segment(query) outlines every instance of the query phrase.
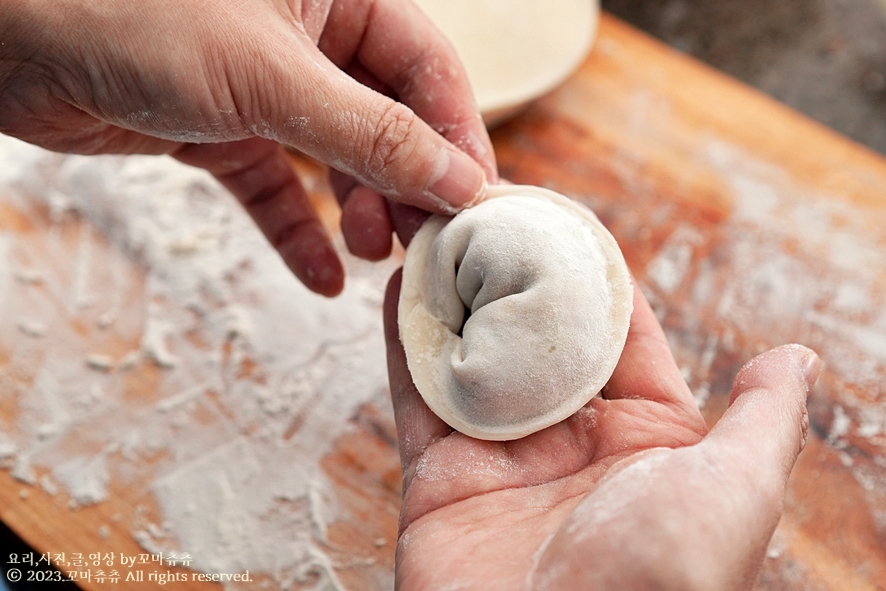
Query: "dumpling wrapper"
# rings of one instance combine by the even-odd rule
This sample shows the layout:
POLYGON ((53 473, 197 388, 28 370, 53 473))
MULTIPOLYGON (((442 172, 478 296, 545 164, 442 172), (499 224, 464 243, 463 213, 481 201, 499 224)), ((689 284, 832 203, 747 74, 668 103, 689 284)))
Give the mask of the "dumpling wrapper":
POLYGON ((543 2, 536 0, 416 0, 419 6, 452 43, 465 68, 479 109, 488 126, 494 126, 513 115, 529 102, 556 87, 577 69, 586 57, 595 37, 599 18, 599 0, 550 0, 543 2))
POLYGON ((537 187, 500 185, 489 188, 488 200, 453 217, 433 216, 426 221, 407 249, 398 313, 401 340, 405 349, 409 370, 421 396, 433 412, 453 428, 472 437, 489 440, 518 439, 568 418, 595 396, 610 378, 625 344, 633 305, 633 291, 629 271, 616 241, 590 210, 555 192, 537 187))

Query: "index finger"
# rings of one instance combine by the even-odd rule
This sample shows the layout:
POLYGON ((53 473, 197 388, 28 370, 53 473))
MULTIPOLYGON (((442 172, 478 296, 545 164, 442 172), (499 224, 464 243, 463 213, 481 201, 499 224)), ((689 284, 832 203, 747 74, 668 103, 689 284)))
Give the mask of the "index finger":
POLYGON ((278 144, 261 138, 252 138, 235 142, 203 144, 185 144, 171 154, 186 164, 206 169, 234 194, 287 265, 306 286, 313 291, 330 297, 342 292, 344 281, 344 270, 332 242, 307 194, 298 179, 289 161, 278 144))

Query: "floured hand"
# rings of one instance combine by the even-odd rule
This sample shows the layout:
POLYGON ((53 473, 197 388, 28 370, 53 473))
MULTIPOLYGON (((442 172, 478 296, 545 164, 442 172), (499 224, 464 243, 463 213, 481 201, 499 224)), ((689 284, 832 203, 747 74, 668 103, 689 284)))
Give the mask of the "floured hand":
POLYGON ((635 290, 634 311, 624 352, 605 390, 571 418, 522 439, 506 442, 480 441, 453 431, 424 404, 410 378, 396 323, 400 274, 391 280, 385 304, 390 379, 404 475, 404 495, 396 564, 397 590, 458 588, 466 591, 608 589, 740 590, 752 587, 769 541, 780 516, 786 480, 806 436, 805 397, 821 366, 813 351, 794 345, 777 348, 751 361, 737 376, 729 409, 710 433, 672 357, 660 325, 639 289, 635 290))
POLYGON ((250 0, 232 3, 215 0, 99 0, 0 0, 0 131, 52 150, 77 153, 167 153, 212 172, 239 198, 296 275, 313 290, 331 296, 342 289, 343 271, 329 239, 277 142, 291 145, 341 171, 334 181, 343 209, 342 227, 351 250, 367 258, 383 258, 391 248, 392 219, 383 196, 433 212, 451 212, 482 196, 486 176, 495 181, 494 156, 463 70, 452 48, 409 0, 250 0))

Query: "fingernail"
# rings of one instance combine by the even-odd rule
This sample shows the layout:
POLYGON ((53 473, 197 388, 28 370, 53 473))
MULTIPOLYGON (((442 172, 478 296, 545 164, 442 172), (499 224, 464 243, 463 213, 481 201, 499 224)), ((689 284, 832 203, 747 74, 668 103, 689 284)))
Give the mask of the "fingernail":
POLYGON ((466 154, 453 149, 443 151, 439 156, 435 168, 435 174, 428 187, 428 193, 445 209, 449 210, 454 208, 453 213, 462 209, 478 201, 484 193, 486 184, 485 176, 480 165, 466 154))
POLYGON ((802 361, 802 369, 805 380, 809 389, 813 387, 817 381, 822 369, 822 363, 820 357, 815 352, 810 351, 802 361))

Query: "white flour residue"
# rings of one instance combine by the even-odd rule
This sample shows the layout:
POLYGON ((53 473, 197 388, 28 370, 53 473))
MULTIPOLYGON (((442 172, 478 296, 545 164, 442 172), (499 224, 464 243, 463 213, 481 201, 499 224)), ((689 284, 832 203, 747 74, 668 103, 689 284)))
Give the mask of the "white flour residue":
POLYGON ((131 533, 147 550, 190 553, 193 567, 209 572, 249 572, 270 575, 283 588, 306 583, 324 589, 341 587, 322 547, 327 522, 341 517, 319 464, 358 407, 387 389, 381 314, 384 284, 396 263, 367 264, 345 256, 349 280, 344 294, 331 300, 313 294, 299 284, 231 196, 206 173, 163 157, 85 157, 52 155, 0 135, 0 166, 6 204, 47 226, 43 242, 27 242, 27 236, 0 231, 0 350, 10 358, 0 369, 0 401, 16 411, 14 425, 0 424, 0 464, 32 484, 36 474, 52 473, 50 482, 79 506, 103 501, 115 480, 156 499, 162 516, 157 520, 145 513, 131 533), (19 323, 25 320, 43 329, 23 339, 19 323), (41 281, 16 281, 16 269, 26 269, 41 281), (48 221, 34 206, 41 201, 50 209, 48 221), (133 377, 152 380, 133 391, 133 377), (75 222, 78 212, 95 228, 75 222))
POLYGON ((5 304, 11 290, 10 289, 14 272, 13 268, 10 264, 10 254, 12 246, 12 237, 4 234, 0 234, 0 309, 5 309, 5 304))
POLYGON ((678 227, 671 235, 655 257, 647 266, 647 275, 663 293, 668 294, 673 293, 682 283, 691 264, 693 252, 696 245, 702 242, 702 238, 697 230, 687 225, 678 227))
POLYGON ((167 338, 171 337, 175 327, 164 319, 163 310, 160 306, 149 304, 145 329, 141 341, 141 351, 156 362, 160 366, 167 369, 174 368, 178 362, 178 358, 170 352, 167 346, 167 338))
POLYGON ((775 341, 802 338, 818 350, 830 368, 874 398, 886 395, 883 385, 886 374, 886 302, 881 294, 884 279, 883 247, 873 239, 886 224, 885 210, 850 205, 846 196, 830 196, 799 186, 781 169, 759 161, 730 145, 714 142, 706 155, 728 181, 734 194, 735 209, 728 223, 727 241, 716 254, 733 273, 735 280, 721 287, 723 293, 718 311, 740 327, 751 328, 753 322, 765 327, 769 337, 775 341))
MULTIPOLYGON (((735 145, 708 138, 691 157, 716 173, 711 176, 726 186, 717 188, 730 200, 731 210, 725 218, 706 217, 685 222, 673 204, 648 201, 654 214, 648 219, 611 209, 623 235, 646 239, 667 228, 662 245, 641 274, 642 286, 666 327, 677 361, 694 368, 688 380, 698 401, 705 401, 712 393, 727 394, 734 372, 753 355, 780 344, 800 341, 816 350, 825 362, 822 383, 812 394, 820 424, 813 426, 849 461, 883 477, 886 471, 874 461, 886 446, 886 276, 884 261, 886 214, 877 185, 860 170, 854 173, 848 165, 830 174, 824 162, 814 184, 804 184, 784 168, 765 161, 735 145)), ((641 185, 648 176, 637 173, 638 165, 625 158, 623 183, 643 199, 651 190, 641 185)), ((867 495, 871 514, 886 513, 886 496, 867 495)))
POLYGON ((830 195, 818 190, 800 186, 782 169, 772 164, 757 159, 734 146, 723 142, 711 142, 703 156, 716 168, 727 181, 733 193, 735 206, 730 221, 737 225, 748 224, 766 232, 772 238, 789 238, 800 240, 803 252, 818 254, 822 263, 836 270, 848 271, 880 269, 882 262, 877 248, 869 240, 882 225, 883 209, 872 209, 866 212, 863 206, 851 203, 852 194, 830 195), (860 233, 859 229, 872 229, 870 233, 860 233))
MULTIPOLYGON (((849 170, 826 190, 809 188, 794 180, 785 170, 755 158, 737 147, 720 142, 710 142, 700 157, 716 168, 731 190, 734 206, 732 214, 710 235, 701 264, 691 264, 684 275, 692 295, 678 325, 689 328, 674 341, 690 344, 691 356, 710 350, 711 338, 719 342, 717 355, 728 362, 732 355, 758 352, 785 342, 801 342, 815 349, 822 357, 826 371, 822 386, 811 395, 825 401, 832 413, 819 413, 820 428, 862 487, 871 515, 886 515, 886 500, 881 483, 886 482, 886 465, 877 462, 886 446, 886 308, 883 229, 886 225, 886 210, 876 195, 855 195, 849 170), (698 318, 713 318, 713 326, 699 323, 698 318), (823 399, 821 387, 831 390, 823 399)), ((702 393, 709 387, 713 372, 697 385, 702 393)))
POLYGON ((2 147, 0 147, 0 186, 6 186, 20 181, 22 171, 30 169, 36 161, 42 158, 45 152, 34 145, 14 140, 9 140, 6 136, 2 136, 2 147))
POLYGON ((93 457, 83 456, 77 457, 54 468, 53 473, 57 481, 66 486, 72 501, 78 505, 90 505, 98 503, 107 498, 107 487, 109 476, 104 455, 99 454, 93 457))
POLYGON ((0 432, 0 468, 11 468, 17 451, 17 445, 7 437, 4 433, 0 432))
POLYGON ((845 412, 842 406, 836 404, 833 409, 834 415, 829 432, 826 440, 833 445, 845 446, 845 442, 841 439, 848 434, 852 423, 851 419, 845 412))
MULTIPOLYGON (((886 376, 886 298, 882 296, 886 275, 883 259, 882 228, 886 226, 886 211, 881 207, 866 204, 852 195, 833 195, 801 185, 785 170, 755 157, 736 146, 718 141, 708 141, 695 157, 716 169, 732 194, 732 214, 703 233, 680 223, 646 267, 647 293, 658 309, 680 292, 688 298, 685 308, 670 307, 667 313, 679 315, 680 335, 671 335, 671 342, 681 355, 704 361, 691 378, 698 398, 706 398, 714 375, 705 375, 718 366, 718 358, 759 352, 774 345, 799 341, 817 349, 829 371, 839 376, 846 388, 844 403, 846 411, 859 424, 858 414, 864 404, 884 404, 886 376)), ((872 425, 861 433, 873 433, 872 425)))

